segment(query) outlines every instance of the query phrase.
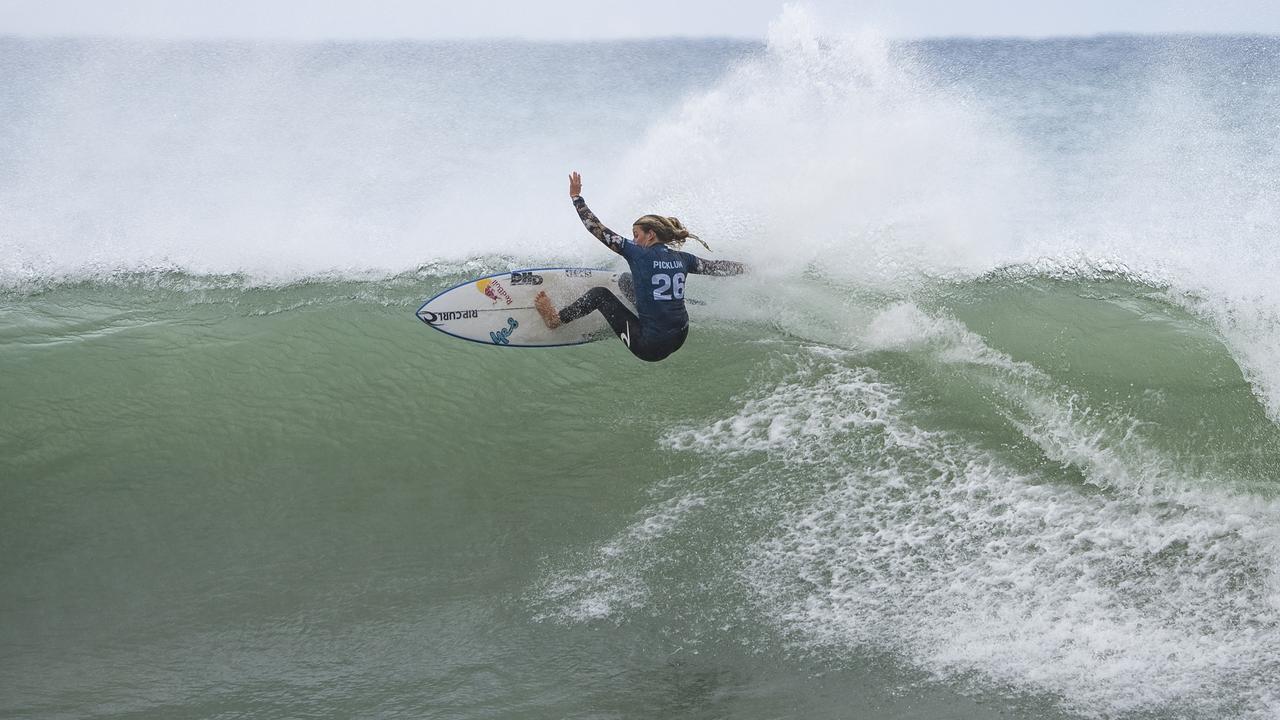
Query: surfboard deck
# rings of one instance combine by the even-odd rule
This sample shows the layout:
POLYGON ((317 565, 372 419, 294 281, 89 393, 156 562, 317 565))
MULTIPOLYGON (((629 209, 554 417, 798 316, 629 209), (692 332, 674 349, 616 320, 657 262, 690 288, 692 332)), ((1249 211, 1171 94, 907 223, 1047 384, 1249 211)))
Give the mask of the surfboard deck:
POLYGON ((490 275, 465 282, 440 292, 424 303, 415 313, 422 322, 446 335, 484 344, 506 347, 550 347, 581 344, 610 337, 613 333, 600 313, 593 313, 553 330, 547 327, 534 306, 534 299, 539 292, 546 292, 557 310, 571 303, 592 287, 603 286, 609 289, 635 312, 619 285, 620 273, 597 268, 568 268, 563 267, 518 270, 490 275))

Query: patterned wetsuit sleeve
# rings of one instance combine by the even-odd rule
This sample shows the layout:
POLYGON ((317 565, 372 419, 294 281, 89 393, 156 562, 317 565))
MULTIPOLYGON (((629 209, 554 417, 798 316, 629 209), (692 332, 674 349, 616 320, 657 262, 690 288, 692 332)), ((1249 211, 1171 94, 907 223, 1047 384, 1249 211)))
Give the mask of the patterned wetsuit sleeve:
POLYGON ((587 206, 584 199, 580 196, 576 196, 571 199, 583 224, 589 232, 614 252, 622 254, 627 239, 606 227, 602 223, 587 206))
POLYGON ((718 276, 738 275, 746 272, 746 267, 742 263, 725 260, 706 260, 688 253, 683 253, 687 259, 686 265, 691 273, 718 276))

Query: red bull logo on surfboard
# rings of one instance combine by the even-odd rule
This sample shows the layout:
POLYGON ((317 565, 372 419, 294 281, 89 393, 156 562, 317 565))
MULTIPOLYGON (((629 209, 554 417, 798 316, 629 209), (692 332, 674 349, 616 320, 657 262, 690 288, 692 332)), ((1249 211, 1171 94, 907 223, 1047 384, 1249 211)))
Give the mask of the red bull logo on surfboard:
POLYGON ((505 301, 506 306, 512 304, 513 300, 506 289, 497 281, 491 278, 486 278, 477 281, 476 286, 483 294, 492 299, 494 303, 501 301, 505 301))

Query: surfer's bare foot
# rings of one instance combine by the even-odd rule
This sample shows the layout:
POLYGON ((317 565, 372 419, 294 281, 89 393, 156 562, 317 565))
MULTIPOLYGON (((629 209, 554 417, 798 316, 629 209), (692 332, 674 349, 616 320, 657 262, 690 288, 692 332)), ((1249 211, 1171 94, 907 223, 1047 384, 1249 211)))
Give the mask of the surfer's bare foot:
POLYGON ((545 292, 539 292, 535 298, 535 307, 546 324, 551 329, 557 329, 562 323, 556 310, 545 292))

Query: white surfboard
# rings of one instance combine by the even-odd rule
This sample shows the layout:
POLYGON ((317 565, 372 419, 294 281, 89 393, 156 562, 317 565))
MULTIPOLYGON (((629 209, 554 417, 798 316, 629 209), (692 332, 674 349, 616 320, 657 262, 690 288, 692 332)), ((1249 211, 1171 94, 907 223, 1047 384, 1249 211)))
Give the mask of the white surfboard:
POLYGON ((571 303, 592 287, 605 286, 634 310, 619 286, 620 273, 594 268, 537 268, 496 274, 468 281, 437 294, 419 308, 416 315, 424 323, 448 335, 484 344, 508 347, 548 347, 581 344, 613 335, 602 315, 598 311, 553 330, 548 328, 534 306, 534 297, 545 290, 557 310, 571 303))

